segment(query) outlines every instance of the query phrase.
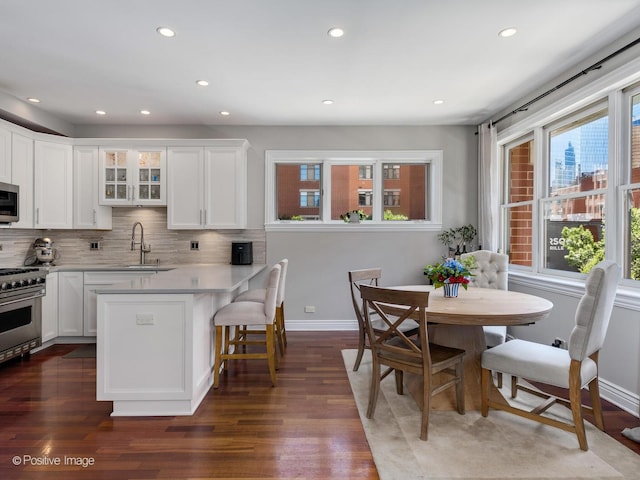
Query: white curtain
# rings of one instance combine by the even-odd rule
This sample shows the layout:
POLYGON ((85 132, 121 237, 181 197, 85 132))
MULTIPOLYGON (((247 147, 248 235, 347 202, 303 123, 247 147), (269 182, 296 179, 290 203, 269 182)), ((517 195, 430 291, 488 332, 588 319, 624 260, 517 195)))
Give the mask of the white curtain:
POLYGON ((478 138, 478 232, 479 245, 486 250, 497 251, 499 247, 499 232, 500 224, 499 220, 500 204, 499 194, 500 178, 497 149, 497 132, 495 127, 488 124, 479 125, 478 138))

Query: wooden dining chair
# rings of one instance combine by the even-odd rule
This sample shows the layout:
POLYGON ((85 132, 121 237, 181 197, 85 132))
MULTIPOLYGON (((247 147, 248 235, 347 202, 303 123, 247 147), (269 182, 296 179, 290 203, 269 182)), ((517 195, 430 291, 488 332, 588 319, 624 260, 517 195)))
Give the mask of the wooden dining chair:
POLYGON ((604 431, 604 423, 599 392, 598 355, 605 338, 616 294, 616 289, 621 269, 612 261, 604 261, 597 264, 590 272, 585 282, 585 292, 578 304, 575 316, 575 325, 570 335, 567 350, 548 345, 521 340, 513 340, 485 351, 481 356, 482 369, 481 378, 482 416, 487 417, 489 407, 515 414, 519 416, 575 433, 581 449, 587 451, 588 447, 583 418, 583 411, 593 414, 596 426, 604 431), (515 398, 519 389, 545 399, 545 402, 529 411, 489 399, 489 383, 492 370, 512 375, 512 389, 511 396, 515 398), (569 400, 560 398, 518 383, 518 378, 524 378, 539 383, 569 389, 569 400), (556 403, 569 407, 572 413, 572 422, 565 421, 543 414, 556 403), (582 404, 581 391, 586 385, 590 389, 591 408, 582 404))
MULTIPOLYGON (((363 307, 363 301, 360 294, 360 285, 371 285, 378 286, 382 272, 381 268, 368 268, 349 271, 348 273, 352 303, 358 324, 358 351, 354 364, 353 371, 358 371, 364 352, 369 346, 364 318, 363 307)), ((417 335, 419 328, 418 323, 409 319, 397 328, 402 331, 408 336, 412 336, 417 335)), ((384 332, 387 328, 386 324, 380 319, 372 315, 370 320, 374 330, 378 332, 384 332)), ((387 372, 382 376, 386 376, 387 372)))
POLYGON ((396 389, 398 394, 403 395, 403 374, 406 371, 423 377, 422 416, 420 434, 421 440, 427 440, 431 397, 451 387, 455 387, 457 412, 465 414, 465 403, 463 373, 464 350, 430 343, 428 339, 426 307, 428 307, 429 291, 422 292, 384 288, 375 286, 361 285, 360 290, 364 305, 364 319, 369 337, 372 356, 372 369, 369 402, 366 417, 372 418, 375 410, 381 379, 381 369, 383 365, 393 369, 395 373, 396 389), (418 337, 408 337, 399 327, 404 322, 410 320, 410 316, 418 319, 419 333, 418 337), (373 311, 388 327, 384 330, 374 330, 371 319, 373 311), (389 304, 394 306, 394 314, 400 306, 404 311, 397 316, 387 314, 389 304), (445 378, 442 383, 434 384, 433 379, 437 373, 443 373, 445 378))

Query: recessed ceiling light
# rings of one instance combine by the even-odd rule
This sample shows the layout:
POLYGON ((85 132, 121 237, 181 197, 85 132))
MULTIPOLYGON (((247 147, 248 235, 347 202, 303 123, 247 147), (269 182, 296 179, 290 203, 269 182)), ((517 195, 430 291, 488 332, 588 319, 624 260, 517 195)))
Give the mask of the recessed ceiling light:
POLYGON ((33 97, 29 97, 26 99, 30 102, 35 103, 40 103, 40 100, 37 98, 33 97))
POLYGON ((106 115, 106 111, 102 110, 97 110, 94 112, 98 115, 106 115))
POLYGON ((147 110, 142 110, 141 109, 140 114, 145 115, 150 115, 151 112, 147 110))
POLYGON ((205 80, 197 80, 196 83, 197 85, 202 86, 208 86, 209 84, 209 82, 205 80))
POLYGON ((220 115, 225 116, 229 116, 230 114, 230 112, 228 111, 220 111, 220 113, 219 111, 220 115))
POLYGON ((436 105, 440 105, 444 103, 444 100, 440 99, 436 99, 438 100, 434 100, 433 103, 436 105))
POLYGON ((510 37, 516 34, 517 33, 517 29, 513 27, 509 27, 502 30, 498 33, 499 36, 505 38, 510 37))
POLYGON ((322 103, 326 105, 330 105, 334 103, 334 101, 330 99, 324 99, 326 100, 322 100, 322 103))
POLYGON ((157 33, 158 33, 163 36, 168 38, 173 37, 175 36, 175 32, 170 28, 161 26, 156 29, 157 33))
POLYGON ((344 34, 344 30, 340 28, 336 27, 329 29, 327 33, 330 37, 337 38, 342 37, 344 34))

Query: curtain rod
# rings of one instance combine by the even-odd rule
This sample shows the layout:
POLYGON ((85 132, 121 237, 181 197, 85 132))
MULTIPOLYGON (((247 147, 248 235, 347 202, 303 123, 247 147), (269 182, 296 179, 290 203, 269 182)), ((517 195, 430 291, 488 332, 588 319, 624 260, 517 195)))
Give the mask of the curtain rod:
POLYGON ((488 125, 493 126, 502 121, 520 112, 527 111, 528 107, 568 84, 592 71, 601 69, 604 63, 640 43, 640 38, 639 38, 619 49, 597 62, 557 85, 517 108, 494 121, 490 121, 488 125))

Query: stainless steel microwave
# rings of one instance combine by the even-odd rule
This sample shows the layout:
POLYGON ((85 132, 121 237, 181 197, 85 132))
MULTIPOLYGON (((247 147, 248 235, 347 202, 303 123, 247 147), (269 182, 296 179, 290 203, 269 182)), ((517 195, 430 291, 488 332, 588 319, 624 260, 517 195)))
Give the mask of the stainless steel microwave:
POLYGON ((0 182, 0 223, 10 223, 19 221, 19 186, 0 182))

